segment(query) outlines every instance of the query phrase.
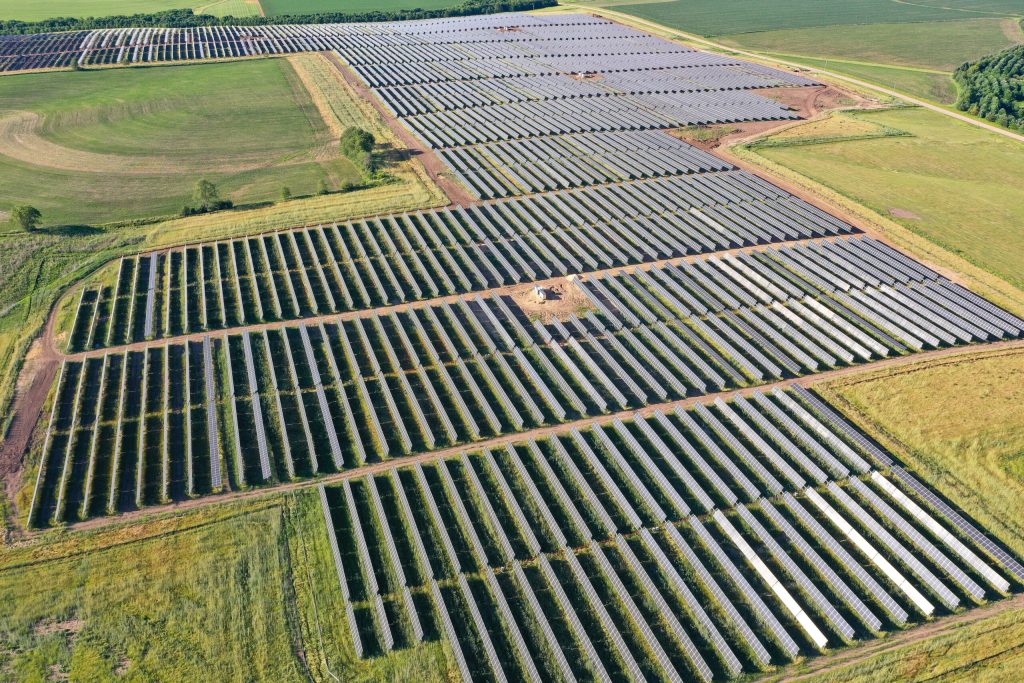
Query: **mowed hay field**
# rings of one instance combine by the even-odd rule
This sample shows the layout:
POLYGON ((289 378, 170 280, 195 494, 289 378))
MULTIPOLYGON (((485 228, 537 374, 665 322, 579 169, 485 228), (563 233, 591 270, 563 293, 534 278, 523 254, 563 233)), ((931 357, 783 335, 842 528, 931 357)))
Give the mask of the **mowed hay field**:
MULTIPOLYGON (((1024 148, 1020 143, 924 109, 910 108, 856 113, 857 118, 902 131, 911 135, 801 145, 797 133, 801 128, 790 129, 785 140, 767 139, 763 145, 750 148, 759 156, 806 177, 869 208, 1016 287, 1024 287, 1024 183, 1024 148)), ((820 137, 820 131, 814 130, 813 137, 820 137)))
POLYGON ((210 507, 161 519, 71 535, 58 532, 0 550, 0 679, 7 681, 267 681, 277 683, 330 679, 327 669, 366 680, 446 680, 450 662, 441 643, 433 643, 368 662, 356 662, 344 617, 340 585, 329 547, 325 523, 315 489, 210 507))
POLYGON ((232 63, 17 75, 0 78, 0 211, 25 202, 42 210, 45 225, 105 223, 177 213, 189 199, 197 178, 207 177, 218 185, 223 195, 240 204, 268 201, 279 197, 282 186, 288 186, 294 195, 314 193, 322 177, 334 188, 361 178, 358 170, 338 153, 329 130, 288 60, 264 59, 232 63))
POLYGON ((0 0, 0 20, 38 21, 58 17, 96 17, 157 12, 175 9, 191 8, 198 13, 205 13, 221 16, 258 16, 260 12, 258 0, 0 0))
POLYGON ((461 4, 461 0, 300 0, 260 0, 266 16, 282 15, 313 14, 321 12, 337 12, 354 14, 377 11, 383 12, 416 9, 435 9, 451 7, 461 4))

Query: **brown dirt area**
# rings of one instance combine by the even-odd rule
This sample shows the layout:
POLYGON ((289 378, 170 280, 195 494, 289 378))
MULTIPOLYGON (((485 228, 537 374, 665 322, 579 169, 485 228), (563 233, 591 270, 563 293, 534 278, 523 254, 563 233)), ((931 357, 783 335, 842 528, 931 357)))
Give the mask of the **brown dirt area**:
POLYGON ((908 210, 893 207, 889 208, 889 212, 893 217, 913 220, 921 220, 920 216, 908 210))
POLYGON ((851 108, 868 109, 882 106, 877 101, 832 85, 823 85, 814 87, 788 87, 755 89, 751 91, 788 107, 801 117, 800 121, 779 120, 724 124, 716 126, 702 126, 679 129, 672 132, 685 141, 707 151, 711 151, 749 140, 796 125, 804 124, 808 120, 820 117, 834 110, 851 108))
POLYGON ((33 631, 34 635, 44 637, 55 633, 62 632, 67 634, 72 641, 85 626, 84 620, 75 618, 63 621, 55 621, 48 619, 36 623, 33 627, 33 631))
POLYGON ((4 488, 4 493, 13 506, 24 476, 25 456, 29 450, 31 438, 35 431, 47 397, 61 364, 60 353, 53 343, 53 336, 57 306, 55 306, 43 332, 31 345, 19 377, 11 407, 14 417, 6 433, 0 436, 0 483, 4 488))
POLYGON ((548 284, 542 285, 545 292, 545 299, 541 300, 534 293, 537 283, 526 284, 512 289, 509 294, 528 316, 539 319, 543 322, 548 322, 556 315, 562 318, 574 313, 579 314, 590 308, 587 300, 578 287, 574 286, 568 277, 563 280, 548 284))

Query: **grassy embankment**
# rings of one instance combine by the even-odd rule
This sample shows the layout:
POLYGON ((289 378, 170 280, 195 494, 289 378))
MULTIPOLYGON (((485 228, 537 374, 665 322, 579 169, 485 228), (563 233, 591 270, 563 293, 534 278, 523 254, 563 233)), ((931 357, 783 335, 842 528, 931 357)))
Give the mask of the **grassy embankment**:
MULTIPOLYGON (((375 180, 365 189, 297 198, 287 201, 186 218, 95 227, 75 225, 25 233, 9 227, 0 236, 0 271, 6 274, 0 286, 0 407, 6 406, 25 351, 59 295, 73 283, 122 253, 206 239, 217 239, 276 228, 440 205, 445 199, 418 163, 401 157, 397 140, 371 105, 358 97, 322 56, 303 55, 287 58, 201 66, 108 70, 98 73, 55 73, 11 78, 50 78, 75 92, 83 76, 92 89, 91 124, 68 125, 61 138, 68 146, 93 148, 109 134, 113 148, 98 150, 105 153, 154 155, 158 152, 187 163, 195 163, 176 149, 182 139, 187 150, 197 148, 196 135, 209 146, 202 155, 260 153, 254 144, 267 137, 280 166, 255 170, 256 176, 237 186, 210 173, 224 194, 241 203, 278 197, 285 183, 297 195, 313 192, 326 172, 335 190, 347 180, 361 183, 359 171, 336 152, 336 139, 347 126, 358 126, 372 131, 380 143, 385 181, 375 180), (128 120, 116 98, 130 98, 135 91, 135 108, 150 113, 128 120), (203 74, 216 73, 206 84, 224 86, 228 95, 213 88, 203 91, 203 74), (252 82, 266 76, 279 84, 277 89, 252 82), (273 101, 253 97, 249 85, 263 90, 273 101), (168 97, 157 85, 177 85, 168 97), (306 163, 293 163, 301 155, 317 157, 306 163)), ((184 202, 198 172, 185 178, 185 196, 167 200, 159 185, 168 179, 105 178, 102 174, 82 175, 83 182, 115 183, 107 191, 127 195, 116 183, 144 182, 147 189, 136 196, 137 207, 154 206, 145 202, 164 201, 170 211, 184 202)), ((48 92, 49 106, 67 119, 76 119, 67 105, 48 92)), ((77 209, 72 199, 55 198, 55 211, 74 215, 77 209)), ((103 195, 107 208, 95 209, 98 216, 117 210, 114 201, 103 195)), ((6 78, 0 79, 0 93, 11 89, 6 78)), ((47 216, 53 215, 44 204, 33 198, 47 216)), ((35 181, 50 186, 36 171, 35 181)))
POLYGON ((368 662, 356 661, 341 607, 343 603, 316 491, 309 490, 204 508, 132 524, 71 534, 55 532, 0 550, 0 666, 0 679, 21 681, 78 680, 227 680, 274 681, 333 680, 328 670, 351 680, 445 680, 451 667, 445 648, 439 641, 368 662))

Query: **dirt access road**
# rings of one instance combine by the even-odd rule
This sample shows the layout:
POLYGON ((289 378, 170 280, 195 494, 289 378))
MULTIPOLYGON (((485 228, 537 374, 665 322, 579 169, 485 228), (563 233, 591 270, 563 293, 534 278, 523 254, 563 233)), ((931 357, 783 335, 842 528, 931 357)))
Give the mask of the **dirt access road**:
POLYGON ((359 96, 372 105, 399 139, 422 165, 433 182, 439 186, 453 204, 466 207, 479 202, 466 187, 452 177, 450 170, 437 154, 396 117, 376 94, 347 66, 343 62, 336 52, 331 51, 322 53, 337 69, 348 85, 356 91, 359 96))
MULTIPOLYGON (((164 505, 156 505, 110 517, 99 517, 68 525, 69 529, 83 530, 100 528, 157 514, 191 509, 196 507, 277 494, 282 492, 359 478, 418 463, 424 464, 463 453, 496 448, 565 433, 574 428, 583 430, 596 425, 606 425, 617 419, 626 420, 651 416, 658 412, 669 412, 720 399, 728 401, 738 396, 748 396, 757 392, 767 392, 777 388, 783 389, 796 385, 807 387, 846 376, 943 359, 952 360, 977 353, 981 350, 992 352, 1024 349, 1024 340, 989 343, 984 346, 953 347, 885 359, 862 365, 846 367, 797 378, 648 405, 641 408, 589 417, 570 422, 542 427, 518 433, 506 434, 486 440, 382 461, 311 479, 252 489, 215 494, 164 505)), ((45 532, 29 532, 29 536, 45 532)))

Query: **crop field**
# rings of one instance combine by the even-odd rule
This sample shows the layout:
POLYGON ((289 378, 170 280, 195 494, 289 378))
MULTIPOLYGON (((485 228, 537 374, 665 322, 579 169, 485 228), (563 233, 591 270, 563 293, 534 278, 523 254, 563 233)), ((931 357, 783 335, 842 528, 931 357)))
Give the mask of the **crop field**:
MULTIPOLYGON (((790 120, 795 114, 762 91, 822 87, 800 76, 682 47, 591 15, 517 14, 361 26, 256 27, 140 33, 100 31, 11 42, 6 68, 70 58, 91 67, 116 62, 337 50, 338 70, 316 55, 287 57, 326 130, 337 133, 356 114, 373 121, 387 146, 403 141, 451 196, 448 206, 392 211, 369 207, 363 215, 290 224, 216 223, 199 232, 162 223, 133 254, 120 253, 68 295, 44 341, 55 376, 28 464, 19 515, 43 538, 151 515, 174 521, 181 506, 218 510, 285 500, 251 575, 264 592, 270 620, 252 620, 278 648, 277 616, 284 609, 292 638, 288 657, 253 652, 249 669, 237 649, 222 678, 291 677, 297 652, 312 678, 415 680, 743 680, 821 666, 865 642, 885 650, 923 629, 949 629, 954 621, 1012 614, 1024 582, 1015 525, 944 484, 885 432, 862 431, 860 403, 808 385, 825 373, 855 382, 859 365, 897 374, 915 362, 954 362, 978 353, 1019 353, 1024 320, 872 233, 662 130, 692 124, 790 120), (380 118, 337 93, 369 89, 380 118)), ((918 143, 890 118, 908 112, 881 112, 849 121, 846 145, 918 143)), ((832 146, 824 122, 809 132, 794 128, 759 153, 832 146)), ((890 12, 947 11, 893 3, 890 12)), ((1004 616, 999 626, 1012 642, 1017 623, 1004 616)))
POLYGON ((331 136, 289 63, 283 60, 262 60, 253 62, 94 73, 61 73, 24 75, 0 80, 0 175, 0 207, 5 209, 31 198, 49 226, 107 222, 178 213, 189 200, 196 180, 204 176, 218 185, 222 195, 242 204, 279 198, 281 185, 288 185, 296 195, 315 193, 319 180, 326 177, 335 188, 345 181, 358 181, 362 175, 350 162, 326 147, 331 136))
POLYGON ((997 52, 1016 42, 1024 42, 1024 35, 1015 19, 980 18, 964 20, 915 23, 909 27, 905 23, 835 26, 807 29, 790 29, 724 36, 718 39, 727 44, 768 53, 868 62, 893 66, 919 67, 950 72, 964 62, 997 52))
POLYGON ((1021 16, 1021 8, 1017 0, 925 0, 913 3, 895 2, 891 0, 861 0, 854 2, 839 0, 779 0, 771 3, 771 11, 767 12, 763 0, 736 0, 729 3, 729 12, 722 12, 722 5, 712 0, 672 0, 668 2, 616 3, 600 0, 596 6, 606 6, 669 26, 708 36, 715 36, 825 26, 902 23, 912 24, 971 18, 1021 16))
POLYGON ((98 17, 157 12, 174 9, 191 8, 197 13, 203 13, 221 16, 256 16, 260 14, 258 0, 0 0, 0 20, 38 21, 58 17, 98 17))
POLYGON ((339 12, 357 14, 365 12, 447 8, 460 4, 459 0, 387 0, 383 2, 376 2, 372 0, 259 0, 266 16, 272 16, 286 14, 314 14, 322 12, 339 12))
POLYGON ((1004 593, 1024 576, 1024 567, 982 535, 969 547, 952 534, 973 534, 971 525, 818 399, 801 388, 795 393, 775 392, 609 425, 395 470, 320 488, 346 604, 345 613, 357 654, 370 657, 419 644, 432 632, 449 639, 464 679, 674 678, 708 681, 761 670, 807 654, 899 628, 1004 593))

